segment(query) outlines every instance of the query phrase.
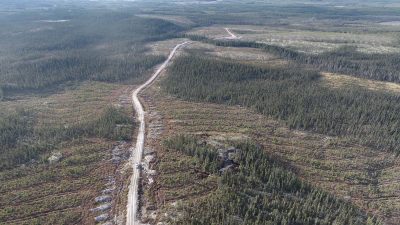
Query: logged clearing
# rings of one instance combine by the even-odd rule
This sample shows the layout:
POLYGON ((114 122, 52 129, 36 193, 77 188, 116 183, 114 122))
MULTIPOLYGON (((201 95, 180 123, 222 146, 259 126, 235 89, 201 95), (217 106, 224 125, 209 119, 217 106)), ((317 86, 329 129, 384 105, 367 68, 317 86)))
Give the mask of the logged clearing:
POLYGON ((386 21, 388 22, 384 22, 378 23, 382 25, 393 26, 400 26, 400 21, 386 21))
MULTIPOLYGON (((38 158, 14 168, 0 171, 0 206, 0 224, 93 224, 96 217, 102 214, 108 215, 106 219, 113 215, 118 216, 118 220, 123 221, 125 207, 129 173, 125 168, 129 154, 129 142, 112 140, 107 138, 84 137, 73 140, 66 140, 56 144, 40 154, 38 158)), ((96 82, 86 82, 61 92, 43 97, 38 96, 26 98, 22 96, 15 96, 17 100, 0 102, 0 108, 11 111, 22 107, 26 110, 32 111, 36 119, 34 130, 39 130, 55 129, 52 135, 57 136, 60 129, 67 129, 75 127, 83 127, 89 123, 96 122, 109 105, 124 110, 129 117, 132 113, 129 95, 133 87, 128 85, 121 85, 96 82)))
POLYGON ((398 38, 396 32, 390 30, 386 32, 377 33, 372 31, 369 33, 358 31, 362 26, 355 28, 351 31, 347 30, 352 28, 346 26, 343 31, 325 31, 316 29, 314 30, 308 30, 303 27, 289 26, 265 26, 243 25, 233 25, 219 26, 215 26, 196 28, 187 33, 191 34, 202 35, 210 38, 219 39, 224 37, 224 27, 229 27, 232 32, 241 37, 241 40, 248 41, 253 41, 291 48, 302 52, 315 53, 320 53, 334 50, 342 46, 356 46, 361 52, 370 53, 394 53, 399 52, 398 44, 398 38))
POLYGON ((374 91, 378 91, 391 93, 398 94, 400 93, 400 84, 389 82, 378 81, 365 79, 355 77, 341 74, 329 73, 324 72, 322 73, 324 81, 325 82, 329 85, 335 88, 346 88, 359 87, 374 91))
POLYGON ((274 65, 283 65, 287 63, 287 61, 280 59, 280 58, 267 53, 259 49, 251 48, 246 48, 224 47, 217 46, 196 42, 189 46, 189 49, 207 54, 207 55, 214 56, 227 59, 236 60, 247 63, 252 64, 259 64, 266 63, 274 65))
POLYGON ((146 53, 150 54, 157 55, 162 55, 166 57, 168 56, 171 49, 178 44, 187 41, 187 39, 181 38, 177 38, 175 39, 171 39, 155 42, 149 43, 146 47, 150 50, 146 53))

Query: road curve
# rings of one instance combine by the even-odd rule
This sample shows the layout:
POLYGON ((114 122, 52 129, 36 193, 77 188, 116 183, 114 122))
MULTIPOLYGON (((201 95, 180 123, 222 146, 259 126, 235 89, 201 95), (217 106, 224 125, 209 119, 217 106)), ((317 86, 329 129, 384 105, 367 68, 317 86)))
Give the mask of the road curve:
POLYGON ((240 37, 236 36, 229 28, 225 28, 226 32, 231 36, 229 37, 224 37, 227 39, 240 39, 240 37))
POLYGON ((142 158, 144 145, 145 135, 145 125, 144 110, 142 105, 137 95, 144 89, 150 85, 165 68, 173 57, 178 49, 183 46, 190 42, 185 42, 175 46, 164 63, 160 65, 153 75, 143 84, 133 91, 132 96, 132 101, 136 114, 137 120, 139 121, 140 125, 137 138, 136 145, 132 153, 131 161, 133 169, 133 173, 131 177, 129 188, 127 208, 126 223, 128 225, 138 225, 140 220, 137 220, 138 202, 138 190, 140 174, 140 169, 136 165, 140 164, 142 158))

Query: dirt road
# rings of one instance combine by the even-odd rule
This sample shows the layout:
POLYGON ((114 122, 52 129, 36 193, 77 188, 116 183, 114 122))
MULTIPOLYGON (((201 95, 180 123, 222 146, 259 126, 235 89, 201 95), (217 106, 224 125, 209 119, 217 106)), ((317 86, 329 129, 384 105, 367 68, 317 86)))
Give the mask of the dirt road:
POLYGON ((232 31, 231 32, 229 28, 225 28, 226 32, 231 36, 229 37, 224 37, 227 39, 240 39, 240 37, 236 36, 232 31))
POLYGON ((139 220, 137 219, 138 203, 138 188, 141 168, 140 164, 142 159, 144 145, 145 135, 145 125, 144 110, 142 105, 138 97, 138 95, 140 92, 151 84, 168 64, 175 54, 178 49, 183 46, 190 42, 186 42, 176 45, 165 62, 157 69, 150 79, 136 89, 132 94, 132 101, 136 114, 138 122, 139 120, 140 125, 137 138, 136 146, 132 153, 131 161, 133 169, 133 174, 132 174, 129 188, 127 210, 126 225, 135 225, 139 224, 139 220))

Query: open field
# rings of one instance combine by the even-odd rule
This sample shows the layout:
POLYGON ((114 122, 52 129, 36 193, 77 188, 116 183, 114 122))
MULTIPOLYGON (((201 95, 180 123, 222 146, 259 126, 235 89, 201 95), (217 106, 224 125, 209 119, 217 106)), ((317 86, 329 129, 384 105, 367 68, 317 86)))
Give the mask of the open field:
POLYGON ((148 44, 146 47, 149 48, 148 54, 159 55, 161 55, 167 57, 169 54, 171 49, 178 44, 184 42, 188 40, 184 38, 173 38, 175 39, 170 39, 162 41, 153 42, 148 44))
POLYGON ((327 73, 322 73, 323 77, 323 82, 326 82, 326 84, 336 88, 350 88, 359 87, 374 91, 378 91, 382 92, 391 93, 398 95, 400 92, 400 85, 396 83, 389 82, 375 81, 366 79, 358 78, 346 75, 341 74, 327 73))

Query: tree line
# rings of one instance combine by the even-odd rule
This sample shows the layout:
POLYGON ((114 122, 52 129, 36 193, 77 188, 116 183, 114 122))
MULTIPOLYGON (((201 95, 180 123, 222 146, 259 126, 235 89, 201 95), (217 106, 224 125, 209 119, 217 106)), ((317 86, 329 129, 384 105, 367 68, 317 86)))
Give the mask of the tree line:
POLYGON ((201 41, 219 46, 230 47, 243 47, 258 48, 275 55, 283 59, 289 60, 301 64, 310 65, 317 69, 331 72, 347 74, 363 78, 384 81, 395 82, 400 83, 400 54, 396 53, 364 53, 357 51, 357 48, 353 46, 344 46, 332 51, 316 54, 305 53, 296 51, 286 47, 248 41, 236 40, 216 40, 207 38, 207 37, 195 35, 183 35, 186 37, 196 41, 201 41))
POLYGON ((164 89, 172 95, 191 101, 202 101, 244 106, 254 109, 260 113, 285 121, 291 128, 308 130, 324 134, 355 137, 362 143, 379 149, 390 150, 400 154, 400 114, 399 95, 372 91, 360 88, 354 88, 344 91, 340 89, 332 89, 321 84, 320 76, 317 72, 290 66, 285 68, 271 68, 248 65, 202 56, 185 56, 177 59, 169 69, 169 75, 163 82, 164 89))
POLYGON ((13 68, 11 68, 3 74, 3 89, 7 90, 24 89, 39 89, 49 87, 69 81, 95 80, 99 81, 118 82, 133 78, 137 78, 143 75, 144 72, 164 60, 164 56, 157 56, 149 55, 140 57, 126 57, 119 59, 111 59, 107 57, 97 55, 83 54, 68 54, 64 57, 50 59, 32 62, 23 63, 13 68))

